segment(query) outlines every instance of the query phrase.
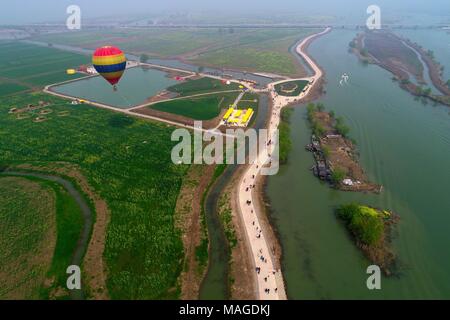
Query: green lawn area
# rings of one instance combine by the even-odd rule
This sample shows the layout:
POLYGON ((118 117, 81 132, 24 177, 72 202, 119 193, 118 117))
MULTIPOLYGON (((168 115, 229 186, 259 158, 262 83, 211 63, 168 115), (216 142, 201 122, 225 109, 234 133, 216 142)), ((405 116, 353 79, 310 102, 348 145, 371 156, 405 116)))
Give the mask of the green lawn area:
POLYGON ((308 86, 309 81, 304 80, 300 80, 298 81, 292 81, 279 84, 275 86, 275 89, 278 94, 282 96, 298 96, 306 86, 307 84, 308 86))
MULTIPOLYGON (((0 255, 0 263, 3 277, 2 282, 7 284, 0 289, 0 297, 4 298, 41 299, 49 299, 51 291, 57 287, 66 288, 66 268, 69 266, 83 226, 82 214, 76 202, 63 187, 56 183, 30 177, 20 177, 0 175, 0 242, 2 249, 0 255), (49 286, 44 285, 45 279, 54 279, 49 286)), ((66 298, 70 295, 67 290, 59 298, 66 298)))
POLYGON ((232 83, 229 85, 224 84, 219 80, 207 77, 195 80, 188 80, 170 87, 166 89, 172 92, 177 93, 181 96, 188 96, 207 93, 212 92, 224 91, 233 90, 239 90, 239 85, 235 83, 232 83))
POLYGON ((0 260, 1 280, 0 299, 38 299, 40 296, 39 292, 51 263, 53 251, 56 239, 56 223, 55 219, 56 207, 55 193, 49 188, 23 178, 0 176, 0 260))
POLYGON ((67 75, 65 71, 69 68, 74 68, 80 65, 89 63, 90 60, 88 56, 63 51, 48 47, 43 47, 20 42, 0 42, 0 67, 2 71, 0 75, 0 97, 29 89, 35 89, 43 87, 46 85, 77 78, 83 76, 78 74, 74 75, 67 75))
POLYGON ((108 271, 107 286, 111 299, 153 299, 178 298, 179 294, 177 279, 182 269, 183 249, 180 232, 175 226, 174 210, 180 187, 188 167, 175 165, 171 160, 171 151, 175 143, 170 141, 173 128, 165 125, 133 118, 85 105, 71 106, 68 101, 39 93, 8 96, 0 99, 0 136, 6 138, 0 140, 0 165, 43 164, 67 163, 78 166, 96 193, 106 201, 111 215, 111 219, 107 229, 106 244, 104 255, 108 271), (47 121, 38 123, 34 122, 32 117, 18 121, 17 115, 8 113, 10 106, 22 107, 28 104, 36 104, 41 100, 52 103, 48 108, 54 112, 45 116, 47 121), (60 112, 66 112, 63 117, 60 112))
POLYGON ((174 100, 160 103, 150 106, 150 108, 157 110, 175 114, 198 120, 209 120, 217 117, 220 113, 221 109, 226 108, 235 101, 239 93, 224 93, 222 94, 217 94, 199 97, 174 100))
POLYGON ((245 93, 241 100, 239 102, 237 106, 238 109, 246 109, 251 108, 255 110, 258 108, 259 97, 258 94, 248 92, 246 93, 245 93))

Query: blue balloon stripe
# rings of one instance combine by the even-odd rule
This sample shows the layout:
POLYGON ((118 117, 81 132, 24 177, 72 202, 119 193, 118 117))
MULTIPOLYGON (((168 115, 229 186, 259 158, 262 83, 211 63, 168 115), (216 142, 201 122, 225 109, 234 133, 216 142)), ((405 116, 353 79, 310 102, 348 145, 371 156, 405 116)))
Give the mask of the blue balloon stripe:
POLYGON ((94 65, 95 70, 99 73, 105 73, 116 72, 125 70, 126 66, 126 62, 123 62, 123 63, 111 65, 94 65))

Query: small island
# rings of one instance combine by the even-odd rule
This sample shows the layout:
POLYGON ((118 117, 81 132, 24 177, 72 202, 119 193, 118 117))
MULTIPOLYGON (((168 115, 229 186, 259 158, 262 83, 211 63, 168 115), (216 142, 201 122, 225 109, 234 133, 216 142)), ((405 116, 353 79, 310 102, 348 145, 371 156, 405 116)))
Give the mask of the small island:
POLYGON ((367 258, 373 263, 379 266, 382 271, 387 275, 392 275, 395 264, 395 256, 390 247, 392 227, 398 220, 398 216, 391 212, 357 204, 348 204, 339 206, 336 211, 338 218, 343 220, 354 238, 357 246, 361 249, 367 258))
POLYGON ((432 50, 427 50, 418 44, 408 39, 399 36, 391 32, 379 31, 368 31, 358 34, 349 44, 350 52, 354 53, 362 63, 377 65, 393 74, 392 80, 399 83, 400 87, 418 98, 422 98, 425 103, 429 99, 435 102, 450 106, 450 80, 443 79, 444 73, 444 66, 437 61, 432 50), (435 93, 426 85, 433 85, 440 94, 435 93), (431 83, 425 82, 425 73, 428 73, 431 83))
POLYGON ((340 190, 346 191, 367 192, 380 193, 382 187, 369 181, 357 159, 355 143, 348 136, 350 129, 344 123, 343 119, 339 117, 336 118, 333 111, 326 112, 324 105, 320 103, 316 104, 310 103, 307 108, 308 120, 310 124, 312 131, 311 143, 306 146, 307 150, 313 153, 316 164, 312 168, 313 173, 322 180, 327 182, 332 186, 340 190))

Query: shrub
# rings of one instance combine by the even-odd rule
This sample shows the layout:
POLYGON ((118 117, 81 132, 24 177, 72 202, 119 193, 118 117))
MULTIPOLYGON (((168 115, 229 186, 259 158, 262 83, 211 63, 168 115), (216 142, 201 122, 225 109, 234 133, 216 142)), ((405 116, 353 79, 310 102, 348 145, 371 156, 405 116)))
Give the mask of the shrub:
POLYGON ((331 177, 333 183, 336 184, 336 185, 341 183, 344 179, 346 175, 346 173, 343 169, 339 168, 335 168, 337 169, 333 170, 331 177))
POLYGON ((384 233, 384 225, 382 216, 374 209, 357 205, 356 204, 341 205, 337 210, 337 215, 346 222, 347 226, 356 238, 364 244, 372 246, 378 244, 382 238, 384 233), (369 211, 365 210, 369 208, 369 211))
POLYGON ((148 54, 142 54, 140 57, 140 62, 143 63, 147 63, 150 58, 148 54))

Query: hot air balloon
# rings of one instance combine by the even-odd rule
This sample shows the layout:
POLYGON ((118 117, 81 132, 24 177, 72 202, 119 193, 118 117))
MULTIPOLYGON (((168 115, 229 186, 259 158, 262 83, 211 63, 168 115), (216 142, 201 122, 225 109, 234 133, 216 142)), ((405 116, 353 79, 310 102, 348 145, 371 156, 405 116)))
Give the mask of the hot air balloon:
POLYGON ((105 46, 97 49, 94 53, 92 61, 95 69, 98 73, 114 87, 114 90, 117 90, 116 85, 121 78, 126 68, 126 59, 125 55, 119 48, 111 46, 105 46))

